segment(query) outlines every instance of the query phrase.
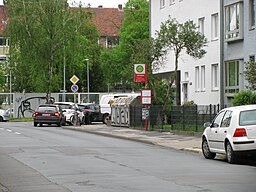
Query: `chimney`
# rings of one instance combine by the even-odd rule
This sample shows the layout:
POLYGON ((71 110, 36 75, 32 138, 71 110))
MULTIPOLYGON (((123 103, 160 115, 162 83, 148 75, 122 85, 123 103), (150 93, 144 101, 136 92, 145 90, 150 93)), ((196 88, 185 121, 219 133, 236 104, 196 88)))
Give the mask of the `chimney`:
POLYGON ((118 4, 118 9, 119 11, 123 11, 123 9, 122 4, 118 4))
POLYGON ((103 5, 99 5, 98 8, 103 8, 103 5))

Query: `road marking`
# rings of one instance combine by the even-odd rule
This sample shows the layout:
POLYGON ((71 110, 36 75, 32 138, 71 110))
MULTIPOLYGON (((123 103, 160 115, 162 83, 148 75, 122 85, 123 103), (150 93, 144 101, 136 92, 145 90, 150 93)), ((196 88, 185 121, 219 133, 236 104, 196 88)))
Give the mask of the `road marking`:
POLYGON ((20 135, 22 133, 16 132, 15 133, 15 134, 20 135))
POLYGON ((14 132, 12 130, 8 129, 6 130, 9 132, 14 132))

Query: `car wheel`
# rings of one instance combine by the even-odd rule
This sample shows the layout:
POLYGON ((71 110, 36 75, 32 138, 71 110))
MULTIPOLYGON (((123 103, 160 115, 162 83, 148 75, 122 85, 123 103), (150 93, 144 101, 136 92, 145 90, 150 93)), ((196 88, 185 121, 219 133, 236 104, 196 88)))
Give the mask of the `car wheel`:
POLYGON ((41 123, 39 123, 39 127, 40 127, 44 124, 41 123))
POLYGON ((212 153, 210 150, 207 140, 204 138, 202 142, 202 150, 203 154, 206 159, 214 159, 216 155, 216 153, 212 153))
POLYGON ((103 117, 103 123, 106 124, 107 124, 107 122, 109 119, 109 115, 107 114, 106 113, 103 117))
POLYGON ((232 148, 231 144, 228 142, 227 141, 226 148, 226 156, 228 163, 232 164, 236 162, 236 155, 232 148))
POLYGON ((57 127, 61 127, 61 123, 57 123, 57 127))
POLYGON ((3 118, 4 117, 0 116, 0 122, 3 122, 3 118))
POLYGON ((34 127, 37 127, 37 123, 34 122, 34 127))

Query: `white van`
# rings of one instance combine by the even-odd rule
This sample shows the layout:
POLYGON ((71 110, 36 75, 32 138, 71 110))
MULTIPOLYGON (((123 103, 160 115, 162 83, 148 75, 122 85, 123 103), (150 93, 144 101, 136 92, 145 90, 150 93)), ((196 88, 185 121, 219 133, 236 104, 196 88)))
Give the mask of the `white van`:
POLYGON ((119 93, 115 94, 112 94, 102 95, 102 97, 101 97, 99 105, 100 105, 100 110, 102 114, 103 118, 103 123, 105 123, 106 124, 108 119, 110 119, 111 111, 111 103, 112 99, 120 97, 135 97, 140 96, 140 93, 119 93))

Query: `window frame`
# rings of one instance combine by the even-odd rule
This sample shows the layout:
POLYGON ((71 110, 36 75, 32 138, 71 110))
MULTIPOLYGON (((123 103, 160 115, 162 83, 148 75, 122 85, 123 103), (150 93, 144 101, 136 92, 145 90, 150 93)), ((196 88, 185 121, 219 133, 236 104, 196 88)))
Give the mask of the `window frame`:
POLYGON ((219 14, 217 13, 215 13, 211 15, 211 23, 212 21, 211 25, 212 29, 211 27, 211 39, 214 40, 218 40, 219 38, 219 14))
POLYGON ((215 91, 219 90, 219 80, 218 82, 219 78, 219 64, 212 64, 211 67, 211 75, 212 73, 211 84, 212 90, 215 91))
POLYGON ((255 0, 249 0, 249 7, 248 5, 249 9, 249 30, 251 30, 255 29, 255 0))
POLYGON ((239 92, 239 83, 240 77, 239 79, 240 71, 240 60, 230 60, 225 62, 225 90, 227 94, 233 94, 239 92), (234 84, 231 83, 231 80, 232 82, 234 78, 234 84), (231 65, 234 64, 234 67, 231 65), (232 70, 234 71, 231 71, 232 70))
POLYGON ((202 17, 198 19, 198 31, 203 34, 204 34, 205 22, 205 17, 202 17))
POLYGON ((244 15, 243 8, 243 2, 240 1, 226 6, 225 7, 225 21, 225 41, 228 42, 232 41, 239 40, 243 39, 243 13, 244 15), (233 15, 232 13, 232 7, 234 11, 233 15), (232 23, 233 20, 233 25, 232 23), (233 28, 235 29, 230 29, 233 28))
POLYGON ((199 66, 196 66, 195 69, 195 91, 198 92, 200 91, 200 75, 199 66))
POLYGON ((206 71, 205 66, 204 64, 202 67, 201 65, 201 90, 203 93, 206 89, 206 85, 205 87, 206 84, 205 79, 206 81, 205 73, 205 69, 206 71))
POLYGON ((160 9, 161 9, 165 8, 165 4, 166 6, 165 0, 160 0, 160 9))

